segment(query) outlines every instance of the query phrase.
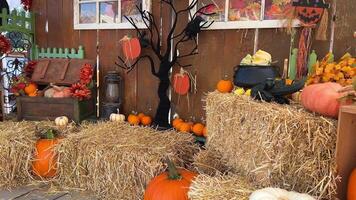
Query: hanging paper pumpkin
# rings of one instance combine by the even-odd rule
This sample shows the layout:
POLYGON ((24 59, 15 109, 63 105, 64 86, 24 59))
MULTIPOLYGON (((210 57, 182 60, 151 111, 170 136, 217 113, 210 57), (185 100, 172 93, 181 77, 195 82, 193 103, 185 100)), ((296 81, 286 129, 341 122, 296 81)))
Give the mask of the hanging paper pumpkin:
POLYGON ((173 80, 173 87, 175 92, 180 95, 186 95, 188 92, 190 88, 190 80, 188 72, 186 72, 182 67, 180 71, 180 72, 174 75, 173 80))
POLYGON ((140 40, 137 38, 132 38, 126 35, 120 40, 122 47, 124 55, 125 56, 127 60, 133 60, 139 57, 141 53, 141 49, 140 40))

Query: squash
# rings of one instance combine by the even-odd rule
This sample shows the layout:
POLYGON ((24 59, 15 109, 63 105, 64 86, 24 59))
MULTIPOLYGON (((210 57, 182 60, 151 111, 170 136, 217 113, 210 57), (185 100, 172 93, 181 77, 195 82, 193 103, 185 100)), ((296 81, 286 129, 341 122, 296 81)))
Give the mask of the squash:
POLYGON ((199 123, 197 123, 193 125, 192 130, 193 133, 198 136, 203 136, 203 132, 204 128, 205 128, 203 124, 199 123))
POLYGON ((145 126, 147 126, 151 125, 152 121, 152 118, 149 116, 143 116, 140 121, 141 121, 141 124, 145 126))
POLYGON ((190 185, 193 180, 197 175, 197 174, 188 170, 184 169, 177 169, 171 161, 168 161, 168 171, 160 174, 151 180, 146 189, 144 196, 144 200, 188 200, 188 193, 190 185))
POLYGON ((222 93, 230 93, 233 89, 233 83, 229 80, 220 80, 217 85, 217 90, 222 93))
POLYGON ((56 146, 59 142, 59 140, 54 138, 53 131, 54 130, 50 130, 48 131, 47 132, 47 136, 45 139, 41 139, 36 142, 35 146, 36 150, 34 156, 34 160, 32 163, 32 171, 38 176, 44 178, 50 178, 54 177, 57 173, 58 163, 57 164, 58 159, 57 155, 54 151, 54 150, 56 146))
POLYGON ((352 172, 349 178, 348 183, 347 196, 347 200, 356 200, 356 167, 352 172))
POLYGON ((24 88, 24 92, 28 95, 33 94, 37 91, 38 88, 36 84, 35 83, 31 83, 29 84, 24 88))
POLYGON ((129 124, 134 125, 139 125, 140 124, 140 120, 138 116, 133 114, 131 114, 128 116, 128 120, 129 124))
POLYGON ((55 122, 56 126, 64 127, 68 125, 69 119, 65 116, 62 116, 55 118, 55 122))
POLYGON ((342 97, 342 93, 337 92, 343 88, 340 84, 328 82, 329 83, 323 83, 310 85, 304 88, 301 94, 301 103, 305 108, 309 110, 320 114, 326 116, 337 118, 339 111, 340 104, 339 102, 339 98, 342 97))
POLYGON ((316 200, 316 199, 307 194, 303 194, 294 192, 290 192, 279 188, 265 188, 263 189, 257 190, 255 191, 250 195, 249 200, 294 200, 316 200))
POLYGON ((109 116, 110 121, 115 122, 121 122, 125 121, 126 118, 125 115, 121 114, 120 113, 118 108, 117 113, 114 113, 110 114, 110 118, 109 116))

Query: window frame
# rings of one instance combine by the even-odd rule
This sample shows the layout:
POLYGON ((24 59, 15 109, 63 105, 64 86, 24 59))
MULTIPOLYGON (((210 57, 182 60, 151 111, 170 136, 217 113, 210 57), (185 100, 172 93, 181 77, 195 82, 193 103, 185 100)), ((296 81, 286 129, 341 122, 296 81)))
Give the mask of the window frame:
MULTIPOLYGON (((73 0, 74 11, 73 16, 74 14, 73 20, 74 18, 74 29, 77 30, 86 30, 105 29, 136 29, 128 22, 121 22, 122 18, 121 5, 121 0, 73 0), (115 23, 99 23, 100 13, 100 3, 103 2, 107 2, 109 1, 118 1, 118 10, 119 22, 115 23), (79 23, 80 15, 80 4, 82 4, 83 3, 96 3, 96 22, 94 23, 79 23)), ((142 6, 143 10, 145 10, 149 12, 151 12, 151 10, 152 0, 142 0, 142 6)), ((140 23, 136 23, 137 27, 140 29, 147 29, 147 28, 144 22, 138 22, 140 23)))
MULTIPOLYGON (((264 19, 265 9, 265 1, 267 0, 261 0, 261 8, 260 19, 255 21, 230 21, 228 20, 229 6, 229 1, 231 0, 225 0, 225 17, 224 21, 216 22, 215 22, 208 28, 204 30, 213 30, 234 29, 246 29, 267 28, 283 28, 287 26, 287 19, 266 20, 264 19)), ((291 26, 294 27, 298 27, 301 25, 299 20, 297 19, 296 19, 292 21, 291 26)), ((192 15, 197 11, 197 6, 191 11, 192 15)), ((193 0, 189 0, 189 4, 193 2, 193 0)))

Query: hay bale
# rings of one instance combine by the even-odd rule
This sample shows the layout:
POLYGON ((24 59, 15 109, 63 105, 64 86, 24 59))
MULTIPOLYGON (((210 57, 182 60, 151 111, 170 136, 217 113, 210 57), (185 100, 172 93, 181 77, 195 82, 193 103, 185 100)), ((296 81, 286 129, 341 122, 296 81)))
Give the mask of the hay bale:
POLYGON ((234 199, 239 200, 248 200, 250 195, 254 190, 253 186, 244 178, 237 176, 232 175, 222 176, 216 176, 212 177, 207 175, 199 175, 193 182, 190 188, 188 195, 191 200, 230 200, 234 199))
POLYGON ((72 188, 78 188, 93 191, 101 199, 142 199, 145 186, 153 177, 165 170, 166 166, 162 162, 167 156, 173 160, 177 165, 182 166, 188 161, 192 161, 193 154, 197 152, 198 148, 194 143, 194 139, 191 135, 185 134, 178 134, 173 131, 159 132, 154 129, 136 126, 131 126, 126 123, 101 122, 97 124, 91 124, 87 125, 77 134, 70 135, 64 139, 58 147, 60 166, 58 181, 60 185, 72 188))
POLYGON ((199 174, 204 174, 212 176, 225 174, 230 171, 230 168, 226 165, 227 161, 223 159, 222 160, 222 156, 218 151, 208 148, 210 149, 202 150, 194 156, 194 160, 193 165, 195 171, 199 172, 199 174))
POLYGON ((207 123, 209 132, 209 136, 207 144, 208 148, 214 149, 221 153, 222 157, 228 161, 227 165, 232 168, 235 172, 241 173, 249 177, 250 181, 261 187, 273 186, 310 194, 322 198, 331 199, 336 190, 335 164, 336 132, 337 125, 336 120, 328 119, 308 112, 297 105, 280 105, 272 103, 266 103, 254 101, 245 96, 239 96, 232 94, 221 94, 214 92, 207 95, 207 123))
POLYGON ((18 122, 6 121, 0 123, 0 188, 7 187, 7 188, 29 183, 34 180, 30 172, 32 157, 33 153, 35 149, 35 144, 38 139, 37 135, 39 129, 50 128, 55 128, 53 122, 46 121, 44 122, 26 122, 28 121, 18 122))

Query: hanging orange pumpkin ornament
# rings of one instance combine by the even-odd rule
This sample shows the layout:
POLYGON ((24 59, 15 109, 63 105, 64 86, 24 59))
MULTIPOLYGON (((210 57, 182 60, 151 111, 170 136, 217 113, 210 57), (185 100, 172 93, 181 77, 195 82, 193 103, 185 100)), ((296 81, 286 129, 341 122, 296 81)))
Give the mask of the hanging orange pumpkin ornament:
POLYGON ((190 80, 188 72, 181 68, 179 73, 175 74, 173 78, 173 87, 175 92, 180 95, 185 95, 189 92, 190 86, 190 80))
POLYGON ((139 57, 141 53, 141 47, 140 42, 138 38, 133 38, 127 35, 126 35, 120 40, 120 44, 121 43, 124 55, 126 57, 126 61, 133 60, 139 57))
POLYGON ((190 185, 193 180, 197 175, 196 173, 189 171, 185 169, 177 169, 172 162, 168 159, 168 172, 162 173, 154 178, 149 184, 146 189, 144 196, 144 200, 188 200, 188 193, 190 185))

